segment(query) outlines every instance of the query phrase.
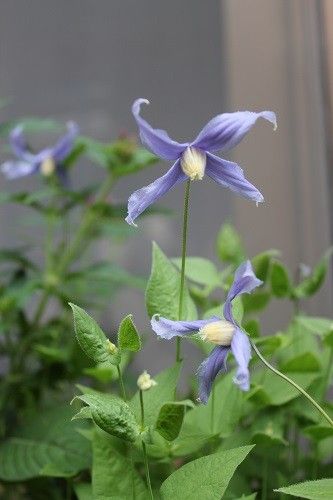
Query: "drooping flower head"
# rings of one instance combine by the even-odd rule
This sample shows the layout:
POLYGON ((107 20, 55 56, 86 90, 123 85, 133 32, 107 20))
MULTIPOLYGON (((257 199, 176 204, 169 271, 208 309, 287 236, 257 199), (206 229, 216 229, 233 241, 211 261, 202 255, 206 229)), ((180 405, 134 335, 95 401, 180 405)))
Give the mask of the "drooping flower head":
POLYGON ((248 391, 250 384, 248 367, 251 356, 251 346, 247 335, 242 331, 233 314, 232 303, 235 298, 244 293, 249 293, 263 283, 254 274, 250 261, 246 261, 237 268, 233 283, 228 293, 223 310, 224 318, 214 317, 205 320, 187 321, 174 321, 154 315, 151 321, 153 331, 160 337, 166 339, 171 339, 176 336, 184 336, 199 333, 202 339, 216 346, 198 368, 199 386, 199 398, 202 403, 207 404, 213 382, 219 372, 226 371, 226 363, 227 355, 231 351, 236 361, 237 367, 234 382, 244 391, 248 391))
POLYGON ((237 145, 249 131, 260 117, 270 121, 276 129, 276 116, 272 111, 253 112, 247 111, 221 114, 210 120, 193 141, 186 143, 179 143, 171 139, 164 130, 154 129, 140 116, 140 108, 143 103, 150 104, 147 99, 137 99, 132 106, 132 111, 138 125, 141 141, 145 146, 162 159, 175 162, 165 175, 145 187, 134 192, 130 197, 128 203, 128 215, 126 220, 130 225, 135 225, 134 221, 144 210, 176 185, 188 179, 195 180, 201 180, 205 173, 223 187, 227 187, 233 191, 258 203, 264 200, 262 195, 257 188, 247 181, 240 166, 233 162, 217 157, 214 153, 220 151, 228 151, 237 145))
POLYGON ((13 160, 7 161, 1 165, 1 170, 8 179, 14 179, 40 173, 45 176, 49 176, 56 173, 63 184, 66 184, 66 172, 63 167, 62 163, 72 150, 76 138, 79 132, 78 126, 73 122, 67 122, 67 133, 57 141, 53 147, 43 149, 37 153, 32 153, 29 148, 23 133, 23 128, 20 124, 12 130, 10 134, 10 142, 11 148, 18 160, 13 160))

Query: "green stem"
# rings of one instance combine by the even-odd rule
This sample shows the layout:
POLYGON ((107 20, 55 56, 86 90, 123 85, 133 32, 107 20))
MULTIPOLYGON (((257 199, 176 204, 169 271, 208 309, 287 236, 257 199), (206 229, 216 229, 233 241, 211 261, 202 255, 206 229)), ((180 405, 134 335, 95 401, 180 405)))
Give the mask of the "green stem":
MULTIPOLYGON (((182 235, 182 240, 181 273, 180 283, 179 298, 178 319, 182 321, 183 311, 183 303, 184 293, 185 275, 186 255, 187 239, 188 225, 189 205, 190 189, 191 181, 189 178, 186 183, 184 198, 183 226, 182 235)), ((176 351, 176 360, 177 362, 181 361, 181 338, 177 336, 176 351)))
MULTIPOLYGON (((58 278, 61 279, 71 263, 81 249, 85 250, 87 246, 83 245, 85 239, 92 227, 97 217, 96 212, 94 209, 96 205, 104 201, 109 193, 114 183, 114 177, 109 174, 105 181, 101 186, 99 191, 96 196, 93 206, 87 208, 83 216, 77 232, 73 239, 72 243, 60 258, 58 266, 55 270, 58 278)), ((42 295, 34 317, 32 321, 32 329, 36 329, 42 317, 51 294, 51 291, 47 288, 42 295)))
POLYGON ((329 416, 317 402, 301 387, 295 382, 272 366, 262 355, 254 343, 250 340, 252 346, 254 350, 263 363, 274 373, 286 381, 296 389, 304 396, 305 396, 312 405, 316 408, 333 428, 333 420, 329 416))
MULTIPOLYGON (((149 468, 148 460, 145 442, 142 439, 142 449, 144 460, 146 479, 147 485, 149 490, 149 494, 151 499, 154 500, 151 484, 149 468)), ((141 426, 142 432, 144 429, 144 408, 143 391, 141 390, 139 391, 140 397, 141 419, 141 426)))
POLYGON ((127 397, 125 388, 122 373, 119 365, 117 365, 117 370, 118 374, 119 382, 121 388, 122 396, 125 402, 127 401, 127 397))

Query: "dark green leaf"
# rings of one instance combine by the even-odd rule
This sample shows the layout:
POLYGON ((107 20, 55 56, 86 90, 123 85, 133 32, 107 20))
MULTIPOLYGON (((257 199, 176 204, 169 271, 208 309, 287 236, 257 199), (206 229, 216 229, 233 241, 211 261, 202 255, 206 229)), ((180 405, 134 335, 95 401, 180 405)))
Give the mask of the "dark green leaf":
POLYGON ((168 441, 172 441, 177 438, 181 429, 185 412, 186 406, 194 406, 191 401, 183 401, 179 402, 173 402, 164 404, 161 408, 157 419, 155 427, 157 431, 163 437, 168 441))
POLYGON ((309 277, 305 278, 299 285, 295 287, 292 293, 295 298, 300 299, 308 297, 316 293, 322 285, 325 279, 328 267, 328 263, 332 253, 333 248, 330 248, 325 254, 321 260, 314 268, 312 272, 309 277))
POLYGON ((272 292, 276 297, 281 298, 288 296, 290 294, 291 286, 290 279, 287 270, 280 261, 273 261, 271 265, 271 272, 270 276, 272 292))

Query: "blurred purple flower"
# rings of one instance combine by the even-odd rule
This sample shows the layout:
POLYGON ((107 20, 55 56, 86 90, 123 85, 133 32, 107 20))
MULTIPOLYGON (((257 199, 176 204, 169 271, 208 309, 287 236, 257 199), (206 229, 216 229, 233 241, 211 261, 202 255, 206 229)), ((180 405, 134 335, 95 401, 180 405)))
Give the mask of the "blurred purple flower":
POLYGON ((224 320, 217 317, 213 317, 206 320, 186 321, 174 321, 154 315, 151 321, 153 331, 161 338, 170 339, 176 336, 184 336, 199 333, 202 339, 217 345, 200 365, 198 370, 199 384, 199 398, 202 403, 207 404, 213 382, 220 371, 226 371, 226 363, 227 355, 231 351, 235 358, 237 366, 236 375, 233 380, 243 391, 247 391, 250 387, 248 366, 251 356, 251 348, 249 340, 234 317, 232 309, 232 302, 235 298, 244 293, 249 293, 263 283, 254 274, 250 261, 246 261, 237 268, 233 283, 228 293, 223 310, 224 320))
POLYGON ((207 123, 193 142, 187 143, 179 143, 171 139, 164 130, 154 129, 140 116, 140 108, 142 103, 149 104, 147 99, 137 99, 132 106, 132 112, 137 122, 142 143, 155 154, 165 160, 175 161, 173 165, 167 173, 147 186, 134 192, 130 197, 128 203, 128 215, 126 220, 130 225, 135 225, 134 221, 143 211, 177 184, 188 179, 195 180, 201 180, 205 173, 219 184, 241 195, 251 199, 258 203, 264 200, 262 194, 249 182, 245 178, 242 169, 236 163, 217 157, 213 153, 219 151, 228 151, 237 145, 249 131, 260 117, 270 121, 276 129, 276 114, 268 110, 257 113, 248 111, 220 114, 207 123))
POLYGON ((18 160, 13 160, 7 161, 1 165, 1 169, 4 175, 9 179, 14 179, 34 174, 39 172, 46 176, 52 175, 55 171, 63 185, 67 183, 67 175, 62 163, 72 150, 76 138, 79 132, 77 124, 73 122, 67 122, 67 133, 57 141, 54 147, 46 148, 35 154, 30 151, 23 133, 23 126, 19 125, 12 130, 10 134, 10 143, 12 151, 16 156, 18 160))

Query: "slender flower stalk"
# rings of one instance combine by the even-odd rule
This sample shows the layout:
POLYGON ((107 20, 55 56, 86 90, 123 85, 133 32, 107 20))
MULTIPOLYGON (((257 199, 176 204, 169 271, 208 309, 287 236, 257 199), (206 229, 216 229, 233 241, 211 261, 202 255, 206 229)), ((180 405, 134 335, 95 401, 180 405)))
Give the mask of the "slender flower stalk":
MULTIPOLYGON (((142 449, 144 460, 145 468, 146 480, 149 492, 150 498, 154 500, 151 483, 150 476, 148 460, 145 442, 142 439, 142 449)), ((144 429, 144 405, 143 394, 143 390, 139 390, 140 397, 141 419, 141 426, 142 432, 144 429)))
POLYGON ((250 340, 253 349, 256 353, 260 359, 265 365, 268 368, 274 373, 286 381, 300 392, 304 396, 305 396, 312 405, 316 408, 333 428, 333 421, 320 405, 301 387, 295 382, 284 374, 272 366, 262 355, 255 344, 250 340))
MULTIPOLYGON (((179 299, 178 320, 182 320, 183 314, 183 309, 184 287, 185 279, 186 257, 187 242, 188 224, 189 207, 190 187, 191 181, 192 180, 188 179, 185 189, 184 202, 183 223, 182 238, 181 271, 180 286, 179 295, 179 299)), ((176 362, 181 361, 181 338, 177 336, 176 343, 176 362)))

